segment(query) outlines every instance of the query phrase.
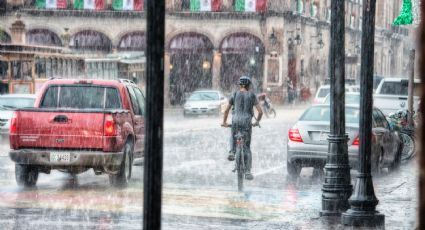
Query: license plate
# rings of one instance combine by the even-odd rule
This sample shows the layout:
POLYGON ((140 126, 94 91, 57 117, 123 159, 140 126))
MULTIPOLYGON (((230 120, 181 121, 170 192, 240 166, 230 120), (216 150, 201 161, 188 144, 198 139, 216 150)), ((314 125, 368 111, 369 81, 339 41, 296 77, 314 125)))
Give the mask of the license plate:
POLYGON ((51 152, 50 155, 50 162, 70 162, 70 153, 51 152))

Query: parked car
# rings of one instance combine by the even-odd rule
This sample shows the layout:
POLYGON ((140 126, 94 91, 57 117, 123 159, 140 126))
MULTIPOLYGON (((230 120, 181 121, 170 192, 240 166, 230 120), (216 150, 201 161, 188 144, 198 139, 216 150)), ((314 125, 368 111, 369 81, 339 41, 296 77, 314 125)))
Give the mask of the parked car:
MULTIPOLYGON (((408 109, 408 78, 385 78, 382 79, 375 92, 373 96, 374 100, 374 106, 375 106, 382 110, 383 113, 387 115, 392 112, 394 113, 400 110, 404 110, 408 109)), ((419 85, 420 83, 418 79, 414 79, 414 84, 413 107, 416 112, 418 108, 419 94, 419 85)))
MULTIPOLYGON (((330 132, 330 106, 324 104, 320 105, 314 105, 306 110, 292 128, 288 131, 287 154, 287 171, 290 176, 295 177, 299 175, 303 167, 313 167, 323 169, 326 162, 328 151, 328 136, 330 132)), ((386 167, 390 170, 394 170, 400 165, 402 149, 403 146, 398 133, 391 129, 383 113, 378 109, 374 107, 372 116, 373 126, 373 133, 371 159, 372 165, 372 170, 376 172, 386 167)), ((349 138, 348 145, 348 153, 350 166, 357 169, 359 149, 359 105, 346 105, 345 111, 346 129, 349 138)))
POLYGON ((8 140, 10 121, 15 110, 20 108, 33 107, 35 102, 36 96, 31 94, 9 94, 7 95, 0 95, 0 141, 8 140))
MULTIPOLYGON (((323 85, 319 87, 316 93, 315 98, 313 102, 315 104, 320 104, 325 103, 325 101, 328 94, 329 96, 330 90, 330 85, 323 85)), ((360 91, 360 87, 356 85, 345 85, 345 91, 348 92, 358 92, 360 91)))
POLYGON ((184 105, 183 115, 186 117, 193 115, 219 115, 224 112, 225 107, 227 103, 227 99, 220 91, 214 90, 197 90, 190 94, 184 105))
POLYGON ((55 169, 75 174, 91 169, 97 174, 107 173, 112 186, 125 186, 131 177, 133 159, 142 157, 144 152, 145 100, 141 90, 133 83, 129 81, 105 80, 48 80, 43 86, 35 102, 35 108, 16 110, 13 115, 10 128, 10 149, 9 156, 15 163, 15 175, 17 183, 24 186, 32 186, 36 184, 39 172, 48 173, 55 169))
POLYGON ((324 101, 326 97, 330 92, 330 85, 323 85, 319 87, 316 93, 313 103, 316 104, 322 104, 324 101))
MULTIPOLYGON (((345 93, 345 104, 350 104, 359 105, 360 103, 360 93, 356 92, 349 92, 345 93)), ((325 99, 324 104, 330 104, 330 94, 328 94, 325 99)))

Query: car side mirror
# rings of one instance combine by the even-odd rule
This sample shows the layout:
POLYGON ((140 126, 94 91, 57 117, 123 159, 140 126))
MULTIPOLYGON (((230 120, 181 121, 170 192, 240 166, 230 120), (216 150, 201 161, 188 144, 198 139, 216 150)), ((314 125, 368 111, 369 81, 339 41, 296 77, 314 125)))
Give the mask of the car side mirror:
POLYGON ((222 95, 220 98, 220 100, 224 100, 225 99, 222 95))

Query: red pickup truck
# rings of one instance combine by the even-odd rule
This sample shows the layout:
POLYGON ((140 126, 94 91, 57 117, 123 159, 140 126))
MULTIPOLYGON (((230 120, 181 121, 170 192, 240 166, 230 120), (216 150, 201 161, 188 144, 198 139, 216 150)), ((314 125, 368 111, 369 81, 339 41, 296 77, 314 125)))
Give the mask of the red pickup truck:
POLYGON ((17 110, 12 117, 10 128, 10 157, 15 163, 15 175, 18 185, 25 186, 35 186, 40 171, 49 174, 52 169, 56 169, 74 174, 80 173, 92 168, 97 175, 104 173, 109 174, 110 184, 114 186, 126 186, 130 177, 134 158, 142 158, 144 153, 145 100, 142 92, 133 82, 126 80, 70 80, 56 79, 47 81, 43 86, 35 102, 35 108, 17 110))

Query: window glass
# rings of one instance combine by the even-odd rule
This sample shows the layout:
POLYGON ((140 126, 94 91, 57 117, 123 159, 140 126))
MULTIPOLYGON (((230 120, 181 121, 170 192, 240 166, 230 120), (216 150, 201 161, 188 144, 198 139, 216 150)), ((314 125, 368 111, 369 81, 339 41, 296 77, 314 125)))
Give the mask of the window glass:
MULTIPOLYGON (((302 121, 318 121, 329 122, 330 120, 330 115, 331 111, 329 106, 324 107, 320 106, 316 106, 318 107, 312 107, 305 112, 301 117, 299 120, 302 121)), ((346 123, 358 123, 359 121, 359 109, 355 108, 346 108, 345 111, 345 115, 346 123)))
POLYGON ((133 90, 134 88, 135 95, 136 95, 139 106, 141 113, 140 111, 140 115, 144 115, 145 113, 145 99, 143 95, 143 94, 139 88, 134 87, 133 90))
POLYGON ((71 86, 52 86, 47 89, 40 107, 43 108, 66 108, 89 109, 105 109, 103 108, 114 109, 121 108, 121 104, 118 92, 115 88, 111 88, 91 86, 69 85, 71 86), (59 92, 59 100, 58 97, 58 90, 59 92))
POLYGON ((129 93, 132 106, 134 114, 138 115, 142 115, 142 111, 140 109, 135 92, 134 93, 133 87, 129 86, 127 86, 128 93, 129 93))

